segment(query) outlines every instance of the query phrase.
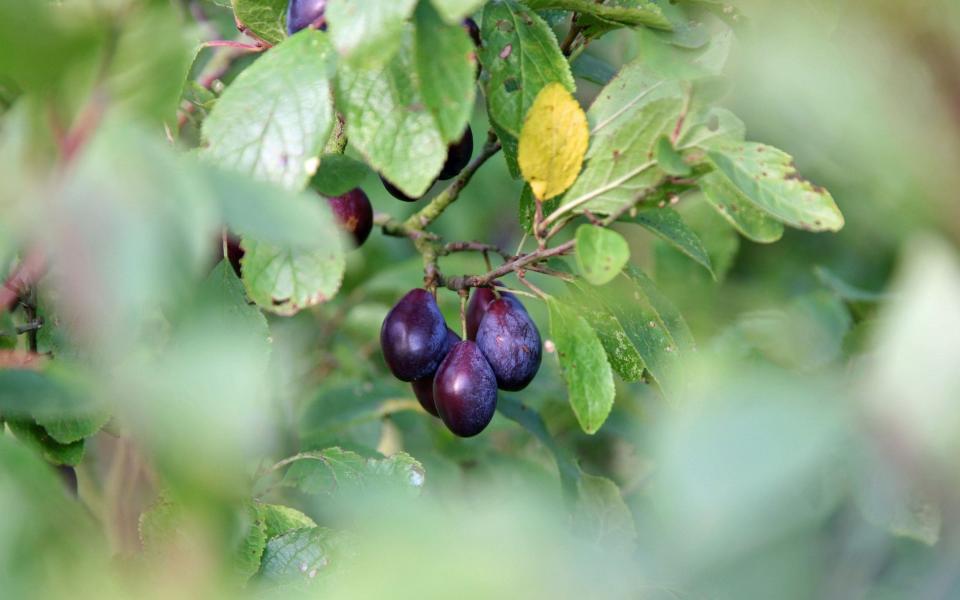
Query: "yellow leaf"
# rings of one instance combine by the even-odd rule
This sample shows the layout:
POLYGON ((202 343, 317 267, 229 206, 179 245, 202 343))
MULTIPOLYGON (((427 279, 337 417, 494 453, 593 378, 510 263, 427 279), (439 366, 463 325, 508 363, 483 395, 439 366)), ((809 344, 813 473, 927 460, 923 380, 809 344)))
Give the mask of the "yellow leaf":
POLYGON ((541 90, 526 115, 519 141, 518 160, 523 177, 529 184, 536 198, 544 200, 560 195, 571 186, 579 174, 588 145, 589 133, 587 119, 578 102, 562 84, 550 83, 541 90))

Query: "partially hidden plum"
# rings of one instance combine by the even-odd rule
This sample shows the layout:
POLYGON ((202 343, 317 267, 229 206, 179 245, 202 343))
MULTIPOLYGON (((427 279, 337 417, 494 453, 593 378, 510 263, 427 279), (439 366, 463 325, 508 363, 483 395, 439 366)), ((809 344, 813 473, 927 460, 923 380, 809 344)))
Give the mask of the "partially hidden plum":
POLYGON ((523 389, 532 381, 540 367, 542 356, 542 346, 540 334, 536 326, 521 303, 515 299, 501 298, 490 303, 477 331, 476 344, 486 358, 496 376, 498 387, 503 390, 516 391, 523 389))
POLYGON ((468 125, 462 137, 458 141, 453 143, 448 146, 448 151, 447 158, 438 177, 439 180, 448 180, 457 176, 469 163, 473 153, 474 147, 472 130, 468 125))
POLYGON ((351 234, 357 247, 365 242, 372 230, 373 224, 373 209, 368 197, 361 189, 356 188, 342 195, 328 198, 328 202, 338 222, 343 230, 351 234))
POLYGON ((292 35, 297 32, 307 27, 311 26, 318 29, 325 30, 326 26, 325 16, 324 16, 327 0, 290 0, 287 12, 287 29, 288 35, 292 35))
MULTIPOLYGON (((435 404, 433 394, 433 389, 435 374, 431 374, 429 377, 417 380, 410 383, 416 397, 424 409, 435 417, 439 417, 435 404)), ((460 337, 448 327, 447 332, 447 350, 443 353, 445 357, 454 346, 460 342, 460 337)))

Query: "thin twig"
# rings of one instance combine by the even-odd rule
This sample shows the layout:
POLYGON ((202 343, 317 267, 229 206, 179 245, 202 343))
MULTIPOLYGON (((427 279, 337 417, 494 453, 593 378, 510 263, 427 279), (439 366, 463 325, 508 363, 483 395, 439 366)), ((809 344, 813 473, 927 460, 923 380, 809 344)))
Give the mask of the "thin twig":
POLYGON ((469 164, 451 184, 422 209, 406 220, 405 225, 410 228, 423 230, 441 215, 459 196, 460 192, 464 189, 478 169, 490 158, 500 151, 502 145, 494 138, 488 140, 480 154, 469 164))

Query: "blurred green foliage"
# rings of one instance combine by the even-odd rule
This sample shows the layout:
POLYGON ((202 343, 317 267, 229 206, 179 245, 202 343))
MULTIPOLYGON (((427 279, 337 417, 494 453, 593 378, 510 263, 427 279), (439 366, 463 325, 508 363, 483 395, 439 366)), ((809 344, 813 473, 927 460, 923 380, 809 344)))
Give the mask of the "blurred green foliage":
MULTIPOLYGON (((226 94, 240 73, 270 57, 226 47, 196 49, 200 40, 238 40, 231 3, 221 0, 0 0, 0 276, 8 277, 34 246, 44 248, 48 269, 26 306, 0 316, 0 595, 11 598, 321 596, 339 597, 704 598, 951 598, 960 596, 960 402, 960 169, 960 7, 951 0, 851 2, 604 2, 604 10, 642 9, 643 21, 594 16, 581 23, 592 42, 574 62, 578 99, 588 107, 611 76, 638 57, 652 73, 722 73, 731 90, 716 110, 732 109, 748 126, 749 135, 790 151, 802 172, 831 191, 847 222, 838 234, 785 230, 757 215, 727 218, 711 208, 730 191, 678 189, 678 203, 644 209, 614 228, 630 244, 631 277, 574 310, 523 299, 551 345, 610 349, 645 336, 650 313, 683 354, 680 382, 667 377, 681 358, 639 353, 605 366, 623 378, 582 389, 580 411, 571 410, 560 359, 551 352, 530 389, 501 396, 498 415, 481 437, 459 440, 420 409, 409 388, 388 376, 377 347, 380 321, 399 296, 422 281, 422 261, 408 240, 374 234, 361 250, 346 252, 332 229, 327 205, 312 191, 276 186, 198 159, 206 118, 226 94), (253 291, 220 258, 224 226, 267 247, 289 267, 253 291), (335 290, 338 295, 289 317, 270 314, 279 280, 335 290), (589 311, 590 301, 608 303, 621 328, 589 311), (13 363, 31 348, 44 356, 40 368, 13 363), (76 465, 79 493, 71 496, 64 466, 76 465), (557 317, 575 324, 546 336, 557 317), (42 318, 39 332, 17 334, 42 318), (304 266, 304 255, 330 258, 304 266)), ((481 240, 514 250, 527 227, 517 218, 523 186, 499 156, 487 163, 434 228, 446 240, 481 240)), ((405 219, 419 207, 393 201, 367 165, 371 154, 348 145, 346 156, 323 162, 311 185, 326 194, 361 185, 377 210, 405 219)), ((386 61, 416 3, 360 24, 385 23, 386 47, 361 30, 333 29, 334 46, 359 63, 386 61)), ((570 9, 593 3, 535 1, 496 7, 505 12, 540 10, 536 36, 566 35, 570 9)), ((480 255, 450 255, 439 259, 445 273, 483 273, 480 255)), ((483 2, 431 1, 448 26, 483 2)), ((491 124, 479 103, 469 120, 479 145, 491 124)), ((569 291, 562 281, 530 272, 529 280, 553 295, 569 291)), ((440 305, 450 324, 458 322, 458 298, 441 293, 440 305)), ((279 42, 284 30, 265 17, 260 38, 279 42)), ((234 1, 242 11, 283 2, 234 1)), ((279 107, 313 106, 307 89, 295 104, 279 107)))

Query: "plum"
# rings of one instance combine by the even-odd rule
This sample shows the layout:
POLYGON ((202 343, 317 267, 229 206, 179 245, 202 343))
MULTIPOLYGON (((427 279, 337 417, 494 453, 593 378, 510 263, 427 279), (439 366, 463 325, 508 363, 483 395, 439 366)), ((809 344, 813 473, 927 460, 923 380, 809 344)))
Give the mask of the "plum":
MULTIPOLYGON (((435 404, 433 395, 434 375, 432 373, 429 377, 411 382, 411 386, 416 397, 424 409, 435 417, 439 417, 435 404)), ((460 341, 460 337, 448 327, 447 332, 447 347, 444 353, 444 358, 454 346, 460 341)))
POLYGON ((447 158, 438 177, 439 180, 448 180, 457 176, 468 165, 473 153, 474 148, 472 131, 469 124, 461 139, 449 145, 448 150, 447 158))
POLYGON ((314 28, 325 30, 326 26, 324 14, 327 2, 327 0, 290 0, 287 11, 287 29, 288 35, 292 35, 297 32, 307 27, 313 26, 314 28))
POLYGON ((227 234, 226 243, 226 257, 237 276, 241 278, 241 260, 245 253, 241 246, 241 241, 239 237, 227 234))
POLYGON ((440 365, 435 377, 433 395, 438 413, 446 426, 456 435, 462 437, 469 437, 479 434, 492 420, 496 408, 497 398, 497 384, 496 377, 491 367, 475 343, 468 340, 457 343, 440 365))
POLYGON ((542 352, 541 338, 538 329, 520 302, 511 298, 501 298, 490 303, 477 331, 476 343, 494 371, 500 390, 517 391, 526 387, 534 378, 541 364, 542 352))
POLYGON ((481 40, 480 29, 476 21, 468 17, 462 23, 463 28, 468 34, 472 40, 475 46, 479 48, 481 45, 481 40))
POLYGON ((356 246, 360 246, 366 241, 373 227, 373 210, 367 195, 358 187, 340 196, 328 198, 328 202, 342 229, 348 232, 353 236, 356 246))
POLYGON ((420 199, 420 197, 412 197, 407 195, 388 180, 382 175, 379 176, 386 190, 396 199, 406 202, 414 202, 420 199))
POLYGON ((381 348, 386 362, 392 373, 400 380, 409 382, 428 377, 435 372, 447 349, 447 326, 432 294, 424 289, 414 289, 407 293, 388 313, 382 324, 380 335, 381 348))
MULTIPOLYGON (((469 301, 466 312, 466 327, 467 339, 476 340, 477 331, 490 303, 498 298, 492 288, 476 288, 473 293, 469 301)), ((519 302, 514 295, 508 292, 499 292, 500 297, 509 298, 514 301, 519 302)), ((503 286, 499 280, 493 283, 498 286, 503 286)))

